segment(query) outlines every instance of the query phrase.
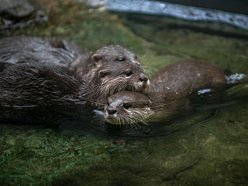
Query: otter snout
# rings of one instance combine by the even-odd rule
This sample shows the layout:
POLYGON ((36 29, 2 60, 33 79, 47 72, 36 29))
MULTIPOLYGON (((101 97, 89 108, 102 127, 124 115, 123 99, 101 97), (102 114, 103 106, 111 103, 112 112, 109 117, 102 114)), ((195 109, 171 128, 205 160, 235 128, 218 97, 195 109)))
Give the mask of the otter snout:
POLYGON ((132 89, 132 91, 135 90, 133 91, 143 92, 145 88, 149 86, 150 84, 149 78, 143 73, 141 73, 137 76, 136 77, 137 79, 136 80, 133 84, 134 89, 132 89))
POLYGON ((116 109, 112 107, 108 107, 107 110, 108 114, 111 115, 115 114, 117 111, 116 109))
POLYGON ((146 76, 144 76, 146 75, 142 73, 141 75, 140 73, 140 78, 138 79, 142 82, 147 82, 148 81, 148 77, 146 76))

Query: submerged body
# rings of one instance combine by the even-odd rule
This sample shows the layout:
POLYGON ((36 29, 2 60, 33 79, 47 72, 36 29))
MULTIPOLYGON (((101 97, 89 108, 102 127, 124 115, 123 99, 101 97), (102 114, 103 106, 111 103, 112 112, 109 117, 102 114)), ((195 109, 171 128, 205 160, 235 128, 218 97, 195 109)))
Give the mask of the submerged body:
MULTIPOLYGON (((191 102, 191 97, 197 96, 198 91, 204 89, 211 90, 211 92, 222 89, 228 86, 229 82, 229 74, 224 70, 214 65, 199 61, 184 61, 174 64, 168 65, 157 73, 151 80, 151 86, 146 91, 146 95, 138 93, 126 92, 120 92, 108 98, 108 106, 105 108, 104 117, 107 122, 114 124, 130 124, 139 122, 144 123, 156 115, 159 115, 161 120, 167 119, 182 111, 188 110, 192 107, 191 102)), ((238 83, 238 79, 237 81, 232 83, 238 83)))

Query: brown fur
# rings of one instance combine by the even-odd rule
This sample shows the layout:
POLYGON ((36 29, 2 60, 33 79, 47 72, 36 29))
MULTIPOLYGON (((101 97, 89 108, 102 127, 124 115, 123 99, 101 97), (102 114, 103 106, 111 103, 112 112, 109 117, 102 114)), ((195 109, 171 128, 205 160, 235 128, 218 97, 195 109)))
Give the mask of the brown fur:
POLYGON ((148 79, 144 74, 143 70, 134 53, 118 45, 111 45, 103 47, 93 53, 87 53, 76 46, 66 41, 52 38, 22 37, 15 37, 5 38, 0 40, 0 71, 2 71, 9 66, 21 63, 41 63, 45 65, 48 65, 52 64, 61 67, 65 67, 74 74, 80 77, 84 81, 88 82, 88 99, 97 104, 105 104, 107 97, 117 92, 123 90, 142 91, 148 86, 148 79))
POLYGON ((65 67, 68 67, 70 63, 74 62, 79 56, 85 54, 85 52, 77 46, 67 41, 53 38, 42 38, 34 37, 18 36, 13 37, 9 37, 0 39, 0 71, 2 71, 8 66, 20 63, 45 63, 52 64, 65 67))
POLYGON ((214 65, 199 61, 188 60, 169 65, 159 71, 155 74, 151 80, 151 86, 146 91, 146 96, 140 93, 126 92, 120 92, 108 98, 108 105, 105 109, 104 117, 109 122, 115 124, 126 124, 142 122, 148 118, 154 113, 163 112, 163 118, 167 118, 181 111, 185 111, 191 107, 190 102, 190 96, 198 90, 205 88, 217 89, 225 87, 227 84, 225 71, 214 65), (151 109, 148 113, 143 112, 143 108, 151 109), (128 120, 120 122, 120 118, 122 118, 125 116, 128 120), (134 113, 144 113, 144 116, 138 116, 134 113), (125 104, 129 104, 128 108, 125 108, 125 104), (150 102, 150 104, 146 103, 150 102))
MULTIPOLYGON (((5 50, 0 51, 0 59, 7 61, 1 62, 3 70, 0 75, 0 107, 1 113, 0 118, 15 118, 15 115, 19 115, 16 121, 23 121, 22 117, 26 118, 31 121, 36 122, 34 118, 45 118, 54 114, 54 118, 65 115, 63 113, 82 114, 86 102, 92 105, 96 105, 101 106, 106 104, 107 97, 115 93, 123 90, 142 91, 148 84, 148 80, 145 76, 141 67, 133 53, 122 47, 117 45, 113 46, 111 45, 98 50, 95 53, 79 57, 76 61, 71 62, 72 57, 68 61, 63 58, 68 56, 65 52, 63 42, 55 42, 36 39, 27 41, 28 46, 22 50, 20 46, 13 47, 13 44, 7 49, 9 45, 6 42, 5 50), (34 51, 29 47, 34 44, 34 51), (14 65, 5 65, 12 62, 14 65), (75 110, 78 106, 82 109, 75 110), (53 54, 54 50, 58 56, 53 54), (15 108, 20 108, 20 110, 15 110, 15 108), (53 59, 57 60, 57 64, 53 59), (13 56, 10 55, 12 52, 13 56)), ((19 39, 19 45, 24 44, 19 39)))
POLYGON ((90 90, 88 97, 94 102, 104 104, 106 103, 106 98, 111 95, 122 90, 128 90, 142 92, 147 87, 149 83, 148 78, 144 74, 143 69, 138 61, 136 56, 128 50, 118 45, 110 45, 102 48, 93 53, 88 55, 88 57, 84 56, 80 59, 79 57, 70 67, 70 70, 77 74, 83 79, 88 82, 89 86, 88 89, 90 90))
POLYGON ((71 118, 74 114, 78 120, 82 115, 87 115, 85 110, 87 110, 86 103, 87 101, 84 95, 87 90, 86 87, 86 83, 76 76, 72 75, 66 68, 45 64, 30 63, 32 64, 17 64, 10 67, 3 71, 0 75, 0 120, 30 123, 34 124, 38 123, 42 124, 43 122, 47 123, 56 121, 56 120, 68 117, 71 118))

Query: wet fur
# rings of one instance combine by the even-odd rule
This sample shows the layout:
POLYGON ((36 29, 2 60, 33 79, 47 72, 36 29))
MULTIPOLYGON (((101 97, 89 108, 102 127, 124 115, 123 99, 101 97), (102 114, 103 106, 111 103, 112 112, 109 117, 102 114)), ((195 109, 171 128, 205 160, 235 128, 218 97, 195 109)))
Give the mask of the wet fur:
POLYGON ((200 61, 188 60, 169 65, 162 69, 151 78, 151 85, 146 90, 146 98, 143 94, 130 92, 120 92, 114 95, 109 98, 109 106, 105 108, 105 120, 116 125, 131 125, 139 123, 144 123, 153 113, 157 114, 162 113, 162 118, 167 119, 178 113, 183 112, 192 108, 191 101, 191 96, 195 96, 196 92, 201 89, 208 88, 215 90, 223 89, 228 86, 227 78, 229 73, 217 66, 200 61), (129 112, 123 111, 123 105, 118 102, 120 100, 129 103, 136 102, 138 105, 139 101, 143 106, 134 106, 130 108, 129 112), (107 109, 113 106, 116 110, 115 117, 109 116, 107 109), (143 108, 147 108, 146 102, 151 101, 149 114, 143 112, 143 108))
POLYGON ((0 71, 2 71, 8 66, 17 64, 22 63, 39 63, 52 64, 60 66, 67 67, 79 57, 79 56, 84 54, 85 52, 77 46, 67 41, 53 38, 42 38, 34 37, 18 36, 14 36, 16 37, 11 37, 0 39, 0 71))
MULTIPOLYGON (((56 116, 62 116, 66 113, 81 113, 87 102, 90 105, 96 105, 100 107, 104 107, 107 97, 119 91, 127 89, 139 91, 141 87, 135 84, 140 82, 140 78, 143 74, 143 70, 136 58, 134 54, 120 46, 112 46, 104 47, 92 54, 81 55, 74 61, 75 56, 69 51, 68 53, 64 51, 66 49, 63 42, 31 38, 21 38, 12 40, 14 42, 10 45, 5 41, 4 43, 2 39, 2 45, 4 49, 0 52, 0 56, 2 67, 0 77, 0 109, 4 110, 1 117, 10 118, 15 118, 15 115, 18 114, 17 121, 23 121, 25 116, 30 121, 34 118, 45 118, 54 114, 56 116), (132 70, 132 74, 128 78, 125 74, 126 69, 132 70), (21 46, 26 42, 28 43, 22 50, 21 46), (102 76, 103 71, 107 71, 106 75, 102 76), (14 111, 14 108, 20 108, 20 110, 14 111), (79 111, 75 110, 79 106, 79 111), (16 49, 13 43, 16 43, 16 49)), ((146 82, 144 83, 144 89, 146 82)))
POLYGON ((143 69, 137 60, 137 58, 133 53, 126 49, 118 45, 111 45, 104 47, 91 54, 90 53, 86 59, 85 55, 83 58, 76 61, 70 65, 69 69, 80 76, 83 79, 88 82, 89 86, 88 88, 89 90, 88 98, 93 102, 94 102, 98 105, 106 104, 106 98, 112 95, 117 92, 124 90, 141 91, 147 86, 147 82, 142 82, 141 85, 137 86, 140 82, 140 78, 144 73, 143 69), (132 73, 129 78, 125 74, 128 69, 132 73))
POLYGON ((54 65, 67 68, 71 73, 80 77, 83 81, 87 82, 88 91, 86 92, 88 99, 98 106, 106 103, 106 98, 115 93, 122 90, 143 91, 147 83, 140 82, 140 76, 144 74, 143 70, 134 54, 125 48, 118 45, 111 45, 103 47, 93 53, 87 53, 76 46, 66 41, 52 38, 22 37, 13 37, 5 38, 0 40, 0 72, 11 66, 11 65, 33 63, 48 65, 54 65), (125 77, 125 72, 128 68, 133 74, 128 78, 125 77), (101 73, 108 73, 105 77, 101 77, 101 73))
POLYGON ((131 110, 127 111, 126 110, 127 114, 122 114, 117 117, 108 118, 108 114, 105 118, 106 121, 113 124, 118 125, 129 125, 133 127, 141 126, 139 125, 142 124, 147 124, 147 120, 153 113, 153 111, 148 107, 143 107, 145 108, 133 109, 129 109, 131 110))
POLYGON ((36 64, 17 64, 8 68, 0 74, 0 120, 3 121, 23 123, 40 124, 46 123, 50 124, 58 120, 62 120, 66 118, 72 118, 79 119, 84 116, 88 116, 91 114, 86 114, 91 107, 87 102, 86 96, 87 87, 86 83, 82 81, 79 77, 73 75, 65 68, 52 65, 36 64))
POLYGON ((81 102, 78 98, 80 91, 84 88, 85 84, 82 80, 77 77, 72 75, 66 68, 59 68, 56 66, 51 65, 35 64, 17 64, 8 68, 0 74, 0 88, 1 92, 0 97, 0 104, 7 106, 18 106, 33 105, 37 106, 46 105, 64 105, 72 103, 81 102))

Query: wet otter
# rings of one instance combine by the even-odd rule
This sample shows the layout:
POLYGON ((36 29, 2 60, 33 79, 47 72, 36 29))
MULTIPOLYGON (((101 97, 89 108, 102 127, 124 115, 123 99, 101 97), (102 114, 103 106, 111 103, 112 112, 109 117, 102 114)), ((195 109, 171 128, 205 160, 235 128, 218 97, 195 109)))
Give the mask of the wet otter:
POLYGON ((84 55, 86 52, 74 44, 67 41, 55 38, 41 38, 37 37, 19 36, 15 36, 13 37, 9 37, 0 39, 0 71, 2 71, 8 66, 19 63, 50 63, 61 66, 67 67, 81 55, 84 55))
POLYGON ((89 82, 89 99, 90 99, 97 104, 104 104, 107 97, 121 90, 142 91, 146 88, 149 83, 148 79, 145 75, 143 70, 135 54, 121 46, 117 45, 111 45, 103 47, 93 53, 87 53, 80 49, 76 46, 66 41, 56 39, 28 37, 12 37, 0 40, 0 45, 1 49, 0 54, 0 70, 4 70, 9 65, 20 63, 42 63, 47 64, 51 63, 59 66, 66 67, 73 73, 78 75, 84 81, 89 82))
POLYGON ((149 84, 149 80, 144 73, 143 69, 140 63, 139 63, 136 55, 128 50, 118 45, 110 45, 102 48, 98 50, 94 53, 88 55, 88 57, 83 56, 84 59, 79 59, 70 65, 69 69, 74 73, 79 75, 83 79, 88 81, 90 93, 88 98, 97 103, 106 103, 106 98, 113 94, 122 90, 126 90, 135 91, 141 92, 145 90, 149 84))
MULTIPOLYGON (((18 60, 13 62, 14 64, 3 68, 3 70, 0 74, 0 102, 3 118, 15 118, 15 114, 19 116, 17 120, 23 120, 24 117, 31 121, 36 122, 33 116, 28 111, 33 110, 37 110, 35 118, 42 115, 43 119, 51 115, 51 108, 56 110, 54 113, 58 112, 55 107, 62 107, 63 109, 71 107, 77 108, 78 102, 83 106, 85 101, 91 105, 101 106, 106 104, 106 98, 111 95, 119 91, 125 90, 138 91, 143 91, 149 83, 148 79, 144 74, 142 67, 137 61, 137 57, 133 53, 118 45, 111 45, 101 48, 92 54, 82 55, 76 60, 66 65, 57 64, 52 61, 53 57, 44 60, 44 56, 29 57, 33 55, 24 56, 24 61, 19 57, 13 56, 18 60), (15 112, 12 110, 15 108, 21 108, 15 112), (70 103, 68 107, 68 102, 70 103)), ((26 49, 20 54, 27 54, 26 49)), ((11 59, 2 57, 8 61, 11 61, 11 59)), ((73 114, 72 110, 70 113, 73 114)))
POLYGON ((205 92, 200 90, 208 90, 213 91, 224 88, 230 84, 234 84, 240 82, 244 75, 240 74, 236 79, 228 74, 222 69, 214 65, 199 61, 188 60, 174 64, 172 64, 167 66, 156 74, 154 76, 151 80, 151 86, 146 91, 146 95, 139 93, 128 92, 126 91, 120 92, 108 98, 108 106, 105 107, 105 111, 103 114, 106 121, 113 124, 128 124, 132 125, 139 122, 143 123, 154 114, 160 114, 160 117, 167 118, 183 110, 188 110, 191 106, 191 95, 197 95, 202 92, 205 92))
POLYGON ((36 64, 32 63, 30 64, 17 64, 9 67, 0 74, 0 111, 1 119, 29 123, 40 123, 54 120, 74 114, 80 116, 85 108, 86 101, 84 96, 87 91, 86 87, 86 83, 82 81, 79 77, 73 75, 65 68, 47 64, 36 64))
MULTIPOLYGON (((55 122, 57 120, 63 120, 63 118, 72 118, 79 119, 90 114, 93 109, 94 102, 92 102, 92 96, 91 83, 83 81, 80 77, 73 73, 67 68, 51 64, 35 63, 18 63, 20 64, 13 65, 4 70, 0 75, 0 120, 16 122, 31 123, 30 124, 55 122)), ((99 105, 102 106, 103 103, 99 105)))
POLYGON ((46 22, 48 19, 47 15, 41 10, 40 9, 36 2, 32 0, 1 0, 0 3, 0 30, 3 29, 10 29, 21 28, 29 25, 35 23, 39 23, 46 22))

